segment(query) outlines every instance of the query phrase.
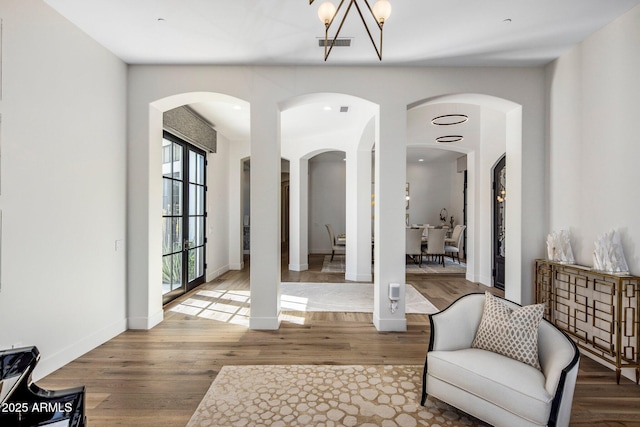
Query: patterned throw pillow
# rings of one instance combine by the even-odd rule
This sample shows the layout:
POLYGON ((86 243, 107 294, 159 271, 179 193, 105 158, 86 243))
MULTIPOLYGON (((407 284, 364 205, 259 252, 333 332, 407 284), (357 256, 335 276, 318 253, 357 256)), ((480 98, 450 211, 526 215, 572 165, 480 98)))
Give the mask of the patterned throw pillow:
POLYGON ((488 292, 485 292, 485 303, 482 318, 472 346, 473 347, 498 353, 530 365, 541 370, 538 358, 538 326, 542 319, 544 306, 540 304, 525 306, 515 309, 510 308, 499 298, 494 296, 488 292))

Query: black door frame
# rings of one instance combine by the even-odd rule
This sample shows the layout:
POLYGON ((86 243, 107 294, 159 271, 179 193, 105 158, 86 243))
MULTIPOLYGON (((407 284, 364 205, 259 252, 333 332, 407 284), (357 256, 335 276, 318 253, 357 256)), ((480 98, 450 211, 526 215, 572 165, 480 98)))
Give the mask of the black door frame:
POLYGON ((163 305, 205 282, 207 265, 206 262, 206 245, 207 241, 206 232, 206 222, 207 218, 206 203, 206 195, 207 191, 206 178, 207 157, 205 151, 193 145, 181 138, 167 131, 163 131, 163 138, 182 146, 182 206, 181 219, 182 235, 181 250, 174 253, 182 252, 182 268, 181 287, 163 294, 163 305), (203 217, 202 235, 202 246, 203 267, 202 275, 195 278, 189 282, 189 251, 200 246, 190 246, 189 239, 189 228, 190 184, 189 175, 190 159, 189 152, 192 151, 204 157, 204 194, 202 202, 204 207, 204 215, 197 215, 203 217))
POLYGON ((506 154, 501 157, 492 170, 493 179, 492 186, 492 204, 493 208, 492 225, 492 276, 493 286, 504 291, 505 287, 505 258, 500 253, 500 246, 504 248, 506 228, 504 221, 506 198, 506 154), (502 170, 504 170, 505 176, 504 181, 500 183, 500 175, 502 170))

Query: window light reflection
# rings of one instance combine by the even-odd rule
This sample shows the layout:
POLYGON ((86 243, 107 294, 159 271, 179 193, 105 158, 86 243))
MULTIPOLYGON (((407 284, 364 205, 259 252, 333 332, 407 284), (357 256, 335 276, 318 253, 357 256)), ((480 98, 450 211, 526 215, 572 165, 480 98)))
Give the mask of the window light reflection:
MULTIPOLYGON (((250 315, 250 290, 229 290, 219 289, 217 290, 201 290, 196 292, 194 296, 170 308, 169 311, 215 321, 249 327, 250 315)), ((306 311, 308 299, 306 298, 288 295, 282 295, 281 304, 281 309, 287 311, 306 311)), ((287 314, 281 314, 279 318, 282 322, 304 325, 305 321, 304 317, 287 314)))

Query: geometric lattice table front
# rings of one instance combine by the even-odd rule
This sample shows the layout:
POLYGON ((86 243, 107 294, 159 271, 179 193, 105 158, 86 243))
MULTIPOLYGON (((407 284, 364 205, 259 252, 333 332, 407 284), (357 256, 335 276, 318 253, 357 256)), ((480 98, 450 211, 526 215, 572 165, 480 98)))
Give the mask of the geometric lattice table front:
POLYGON ((640 277, 599 272, 583 266, 562 264, 544 260, 535 260, 536 303, 545 303, 544 317, 569 334, 581 349, 613 365, 616 370, 616 379, 619 384, 622 368, 635 368, 636 382, 640 380, 640 321, 639 317, 640 299, 640 277))

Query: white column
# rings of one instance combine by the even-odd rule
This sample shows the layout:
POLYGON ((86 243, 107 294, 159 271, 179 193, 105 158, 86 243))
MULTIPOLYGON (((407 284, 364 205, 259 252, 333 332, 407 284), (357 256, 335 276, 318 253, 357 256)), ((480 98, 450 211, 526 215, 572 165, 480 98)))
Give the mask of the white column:
MULTIPOLYGON (((522 197, 525 193, 523 178, 536 175, 526 173, 527 168, 535 169, 535 162, 523 163, 522 129, 522 109, 520 107, 507 113, 506 128, 507 139, 506 150, 507 184, 508 199, 506 203, 506 217, 505 221, 508 226, 506 234, 506 257, 508 261, 505 265, 505 298, 524 305, 533 303, 534 288, 531 277, 531 260, 535 258, 535 253, 527 254, 523 243, 529 240, 527 234, 534 234, 531 230, 535 228, 531 221, 523 223, 523 214, 527 206, 533 204, 532 198, 522 197), (520 284, 519 286, 511 284, 520 284)), ((534 210, 534 206, 530 206, 530 212, 534 210)))
POLYGON ((289 253, 289 270, 296 271, 303 271, 308 270, 308 165, 308 159, 291 159, 290 164, 290 218, 289 253))
POLYGON ((478 212, 478 207, 480 206, 478 192, 476 184, 479 174, 477 163, 479 156, 476 151, 467 153, 467 176, 468 180, 467 185, 467 239, 465 256, 467 265, 465 278, 470 281, 476 283, 481 283, 481 277, 479 263, 477 262, 480 252, 479 247, 481 239, 479 235, 480 225, 480 216, 478 212))
POLYGON ((279 329, 280 302, 281 251, 280 242, 281 231, 280 221, 281 159, 279 135, 279 117, 276 103, 263 94, 256 94, 251 106, 251 198, 251 257, 250 280, 251 306, 250 329, 279 329))
POLYGON ((131 116, 135 118, 134 123, 142 124, 130 130, 129 140, 134 142, 128 145, 129 173, 128 184, 129 190, 127 211, 128 215, 128 239, 127 258, 129 267, 127 277, 128 284, 127 295, 128 300, 127 311, 129 329, 151 329, 163 320, 161 267, 162 263, 162 240, 161 236, 162 218, 159 208, 162 200, 161 146, 163 108, 152 106, 147 108, 132 109, 131 116))
POLYGON ((346 191, 346 231, 347 239, 345 273, 345 280, 368 282, 372 281, 371 261, 371 150, 352 150, 347 152, 346 191))
POLYGON ((405 300, 405 207, 406 161, 406 105, 389 102, 380 107, 379 137, 376 142, 375 163, 375 239, 374 306, 373 319, 375 327, 380 331, 406 331, 405 300), (400 298, 396 311, 392 313, 388 292, 390 283, 400 283, 400 298), (375 260, 384 260, 384 262, 375 262, 375 260))

